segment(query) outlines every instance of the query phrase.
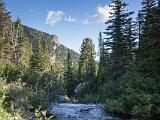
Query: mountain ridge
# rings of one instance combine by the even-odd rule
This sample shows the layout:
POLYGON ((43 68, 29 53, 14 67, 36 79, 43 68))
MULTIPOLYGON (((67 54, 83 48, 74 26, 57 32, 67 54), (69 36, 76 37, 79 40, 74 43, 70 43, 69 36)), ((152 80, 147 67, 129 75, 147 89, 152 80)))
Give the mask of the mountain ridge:
MULTIPOLYGON (((49 53, 51 57, 51 58, 55 59, 55 57, 60 57, 61 62, 64 63, 65 59, 66 61, 67 56, 68 48, 70 52, 72 57, 75 62, 78 62, 79 54, 75 51, 69 48, 62 44, 58 44, 54 42, 56 41, 53 41, 53 37, 57 36, 55 35, 57 34, 50 35, 52 34, 47 33, 37 29, 24 25, 23 26, 24 32, 26 36, 29 40, 29 42, 33 45, 31 46, 35 46, 33 44, 35 41, 37 37, 37 33, 40 34, 42 34, 42 36, 46 41, 48 48, 49 53)), ((56 60, 51 61, 53 62, 56 60)))

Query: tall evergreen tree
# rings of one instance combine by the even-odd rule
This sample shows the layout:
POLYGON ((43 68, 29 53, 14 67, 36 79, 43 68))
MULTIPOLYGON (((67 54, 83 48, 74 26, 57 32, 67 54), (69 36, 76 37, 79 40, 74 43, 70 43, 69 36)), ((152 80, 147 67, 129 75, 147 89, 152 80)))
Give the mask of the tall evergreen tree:
POLYGON ((103 67, 105 66, 103 66, 104 64, 103 60, 104 62, 104 41, 102 37, 102 33, 100 31, 98 40, 99 44, 99 63, 97 76, 99 81, 102 81, 103 78, 102 78, 104 71, 103 67))
POLYGON ((48 48, 49 48, 43 34, 39 35, 41 36, 40 39, 41 37, 40 42, 40 52, 42 59, 43 62, 42 67, 44 68, 44 72, 50 71, 51 67, 51 58, 50 57, 48 48))
POLYGON ((96 74, 96 66, 95 57, 95 53, 94 46, 91 39, 89 38, 85 38, 83 41, 82 46, 81 44, 81 49, 80 53, 81 53, 80 55, 79 62, 78 75, 79 73, 78 77, 79 75, 79 80, 84 82, 94 79, 96 74))
POLYGON ((26 51, 31 52, 30 50, 29 41, 24 34, 23 28, 21 24, 21 21, 18 17, 16 21, 16 23, 15 21, 12 25, 12 41, 13 57, 13 63, 15 63, 19 68, 21 65, 21 68, 23 64, 27 64, 28 62, 27 60, 26 62, 26 58, 28 60, 27 56, 28 57, 29 57, 29 53, 26 53, 28 52, 26 51))
POLYGON ((73 68, 73 63, 72 58, 70 52, 70 51, 68 48, 67 59, 65 63, 65 64, 64 79, 66 91, 68 96, 70 97, 74 95, 74 83, 75 79, 74 75, 73 71, 74 73, 73 68))
POLYGON ((3 4, 2 0, 0 0, 0 56, 3 60, 4 65, 5 64, 9 64, 11 61, 12 57, 12 53, 11 40, 10 30, 12 22, 11 24, 11 21, 10 12, 9 12, 5 9, 4 2, 3 4))
POLYGON ((150 35, 152 34, 150 30, 151 25, 153 21, 154 12, 154 8, 156 4, 155 5, 155 0, 142 0, 142 2, 141 2, 143 7, 142 8, 141 13, 142 15, 144 20, 142 32, 143 34, 143 38, 142 39, 144 40, 141 41, 143 45, 143 42, 145 42, 149 40, 150 39, 150 35))
POLYGON ((102 33, 100 31, 99 36, 99 62, 98 69, 97 78, 99 81, 101 86, 105 81, 106 79, 106 77, 108 73, 107 68, 108 70, 109 56, 108 47, 105 45, 104 40, 102 37, 102 33))
POLYGON ((159 38, 160 38, 159 33, 160 33, 159 28, 160 23, 159 22, 160 16, 159 12, 159 8, 156 4, 155 0, 143 0, 142 3, 142 9, 143 15, 145 19, 144 21, 144 25, 142 33, 141 46, 139 47, 138 54, 138 58, 139 70, 140 72, 145 74, 146 77, 146 73, 149 77, 156 77, 160 75, 156 74, 160 72, 160 70, 159 65, 160 67, 159 59, 160 61, 159 52, 160 45, 159 38))
POLYGON ((142 14, 142 12, 143 11, 139 10, 137 18, 136 17, 137 23, 137 29, 138 27, 137 36, 139 41, 138 45, 140 48, 141 45, 142 33, 144 25, 144 18, 142 14))
POLYGON ((50 58, 48 54, 48 50, 46 45, 47 45, 45 40, 43 39, 41 34, 36 35, 38 36, 36 40, 35 41, 34 47, 33 49, 32 47, 33 51, 31 55, 29 64, 30 68, 29 66, 30 71, 30 75, 28 83, 30 85, 34 88, 35 88, 35 87, 38 82, 39 77, 45 72, 49 71, 51 67, 50 58))
POLYGON ((135 56, 135 50, 137 42, 136 41, 137 36, 136 35, 136 25, 133 21, 131 17, 126 21, 125 29, 125 33, 124 31, 127 47, 126 54, 126 58, 127 64, 128 64, 133 61, 133 56, 135 56))
POLYGON ((111 64, 110 70, 109 70, 113 79, 116 79, 120 77, 125 71, 125 65, 127 64, 127 60, 128 54, 127 56, 129 46, 128 42, 126 38, 125 31, 126 30, 125 27, 128 23, 128 19, 129 19, 131 14, 133 14, 133 12, 126 12, 125 8, 127 5, 128 4, 124 3, 120 0, 112 0, 112 5, 109 6, 111 7, 113 12, 111 14, 110 19, 107 23, 106 21, 107 27, 105 34, 107 35, 107 37, 105 43, 105 44, 111 48, 111 53, 110 57, 112 61, 111 60, 110 66, 111 64))

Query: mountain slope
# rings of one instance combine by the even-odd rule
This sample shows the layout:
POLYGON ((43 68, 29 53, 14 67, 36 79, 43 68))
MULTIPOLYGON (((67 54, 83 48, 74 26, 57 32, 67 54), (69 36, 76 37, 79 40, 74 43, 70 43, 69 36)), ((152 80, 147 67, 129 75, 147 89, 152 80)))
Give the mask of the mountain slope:
MULTIPOLYGON (((58 56, 63 64, 65 59, 66 60, 68 48, 63 45, 56 43, 57 42, 52 39, 57 36, 55 35, 51 35, 49 34, 38 30, 27 26, 23 26, 24 28, 24 30, 25 34, 30 41, 30 42, 34 48, 34 44, 33 44, 37 37, 38 37, 37 35, 39 34, 43 34, 43 38, 46 40, 50 56, 51 56, 52 60, 53 64, 54 63, 56 56, 57 58, 58 56)), ((70 52, 72 57, 75 62, 78 62, 79 54, 73 50, 70 49, 70 52)))

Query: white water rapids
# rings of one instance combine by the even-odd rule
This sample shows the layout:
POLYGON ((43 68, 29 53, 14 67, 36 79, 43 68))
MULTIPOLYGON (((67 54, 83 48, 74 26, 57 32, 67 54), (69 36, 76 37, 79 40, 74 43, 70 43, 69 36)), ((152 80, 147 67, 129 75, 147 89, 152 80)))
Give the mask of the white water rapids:
POLYGON ((56 120, 120 120, 117 118, 113 118, 109 116, 105 113, 105 106, 100 104, 78 104, 62 103, 56 103, 58 104, 53 104, 50 109, 49 112, 50 114, 54 115, 56 120))

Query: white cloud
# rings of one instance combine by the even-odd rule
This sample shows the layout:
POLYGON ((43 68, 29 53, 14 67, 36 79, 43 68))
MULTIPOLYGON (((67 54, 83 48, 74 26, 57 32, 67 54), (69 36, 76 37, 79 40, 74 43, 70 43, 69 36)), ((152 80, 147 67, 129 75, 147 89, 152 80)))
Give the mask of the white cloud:
POLYGON ((76 20, 77 19, 70 17, 72 16, 69 16, 65 18, 65 21, 70 22, 75 22, 76 20))
POLYGON ((109 5, 102 6, 98 5, 96 14, 94 15, 90 16, 83 21, 84 24, 93 23, 103 23, 109 19, 110 13, 111 11, 112 13, 111 7, 110 9, 109 5))
POLYGON ((47 17, 45 23, 50 25, 53 26, 58 22, 62 20, 63 19, 65 14, 64 13, 63 11, 48 11, 47 17))

